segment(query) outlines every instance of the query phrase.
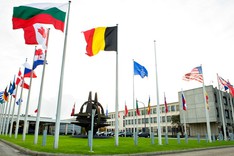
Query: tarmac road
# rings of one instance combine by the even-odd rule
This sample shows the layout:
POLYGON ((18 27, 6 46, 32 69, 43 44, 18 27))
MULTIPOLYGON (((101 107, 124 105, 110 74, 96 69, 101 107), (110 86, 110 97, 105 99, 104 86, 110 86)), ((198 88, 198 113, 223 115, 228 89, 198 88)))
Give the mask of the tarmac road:
POLYGON ((18 150, 8 145, 1 141, 0 142, 0 156, 28 156, 30 155, 23 154, 18 150))
POLYGON ((223 148, 215 148, 202 150, 196 151, 183 152, 179 153, 164 154, 161 156, 234 156, 234 147, 227 147, 223 148))

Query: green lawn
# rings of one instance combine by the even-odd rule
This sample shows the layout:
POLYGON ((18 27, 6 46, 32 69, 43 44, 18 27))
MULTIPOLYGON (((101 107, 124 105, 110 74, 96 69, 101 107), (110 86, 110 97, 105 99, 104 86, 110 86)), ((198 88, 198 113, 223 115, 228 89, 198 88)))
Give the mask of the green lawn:
POLYGON ((103 139, 94 139, 93 144, 93 152, 90 152, 90 148, 88 145, 88 138, 76 138, 69 136, 59 136, 59 145, 58 149, 53 149, 54 136, 48 135, 46 139, 46 145, 42 147, 42 136, 38 136, 38 143, 36 146, 34 143, 34 135, 27 135, 25 141, 22 140, 22 135, 18 135, 18 137, 16 140, 13 135, 12 137, 0 135, 0 139, 8 141, 33 151, 45 152, 54 153, 80 154, 90 155, 93 154, 103 154, 101 155, 108 154, 110 155, 115 154, 124 154, 141 153, 152 152, 167 151, 182 150, 198 148, 204 148, 220 146, 226 146, 230 145, 234 146, 234 141, 216 141, 211 143, 207 143, 206 140, 200 140, 200 144, 195 137, 195 139, 189 138, 188 142, 187 144, 183 138, 180 139, 180 144, 178 144, 177 139, 170 138, 167 146, 163 137, 162 141, 163 145, 158 145, 158 138, 155 138, 155 144, 151 144, 151 138, 138 138, 138 145, 134 145, 134 141, 133 138, 126 137, 119 137, 119 146, 115 146, 115 137, 103 139))

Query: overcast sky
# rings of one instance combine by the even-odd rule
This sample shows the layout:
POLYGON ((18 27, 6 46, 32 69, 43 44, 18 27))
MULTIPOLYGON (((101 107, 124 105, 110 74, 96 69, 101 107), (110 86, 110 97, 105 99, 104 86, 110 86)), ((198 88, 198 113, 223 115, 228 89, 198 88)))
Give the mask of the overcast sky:
MULTIPOLYGON (((115 111, 115 62, 116 56, 115 52, 101 52, 97 55, 92 57, 87 56, 85 51, 86 43, 82 31, 101 26, 114 26, 118 24, 119 80, 119 110, 124 110, 125 100, 129 109, 133 109, 133 77, 134 79, 135 97, 147 105, 149 95, 151 98, 151 105, 156 105, 156 89, 154 49, 154 40, 156 40, 156 46, 158 77, 159 96, 160 104, 163 104, 163 95, 165 91, 168 103, 178 101, 178 93, 181 89, 185 90, 203 86, 198 82, 187 82, 182 80, 183 75, 189 72, 196 66, 202 65, 204 75, 205 85, 212 85, 217 86, 217 73, 225 79, 229 79, 231 83, 234 83, 234 76, 232 64, 233 60, 234 40, 234 1, 230 0, 128 0, 74 0, 71 2, 67 41, 67 51, 65 63, 65 69, 62 105, 61 119, 69 118, 74 103, 76 103, 76 113, 78 113, 81 106, 88 98, 89 91, 98 93, 98 99, 105 109, 108 104, 109 113, 115 111), (148 70, 149 76, 143 79, 138 76, 133 76, 133 59, 142 65, 148 70)), ((45 1, 37 0, 0 0, 1 13, 0 16, 1 21, 0 38, 0 55, 1 81, 0 90, 3 91, 17 73, 27 57, 29 63, 32 64, 35 45, 24 45, 23 29, 12 30, 12 23, 13 7, 31 3, 46 2, 65 3, 69 1, 49 0, 45 1)), ((59 82, 63 49, 64 33, 48 25, 51 29, 50 34, 47 59, 49 64, 46 66, 44 86, 41 110, 41 116, 46 116, 55 118, 57 105, 59 82)), ((37 107, 42 71, 42 65, 35 70, 38 78, 32 80, 32 87, 30 99, 29 112, 30 115, 37 115, 33 112, 37 107)), ((25 114, 25 106, 27 101, 28 91, 24 89, 21 114, 25 114)))

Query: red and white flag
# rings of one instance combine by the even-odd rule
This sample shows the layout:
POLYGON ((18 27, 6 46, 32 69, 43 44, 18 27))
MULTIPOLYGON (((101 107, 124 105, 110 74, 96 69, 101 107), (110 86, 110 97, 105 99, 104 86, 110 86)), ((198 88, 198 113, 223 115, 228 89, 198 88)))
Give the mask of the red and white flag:
POLYGON ((43 46, 41 47, 46 50, 47 48, 47 44, 46 46, 47 41, 48 29, 42 25, 37 23, 33 25, 25 28, 23 29, 24 31, 25 44, 27 44, 31 45, 32 44, 39 45, 43 46))

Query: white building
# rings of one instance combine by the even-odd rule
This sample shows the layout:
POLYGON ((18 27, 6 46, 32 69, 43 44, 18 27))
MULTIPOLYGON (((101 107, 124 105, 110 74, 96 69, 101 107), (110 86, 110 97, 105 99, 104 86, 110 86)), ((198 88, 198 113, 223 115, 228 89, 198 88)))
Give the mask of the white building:
MULTIPOLYGON (((180 115, 180 121, 182 124, 186 124, 186 128, 188 136, 197 136, 198 132, 201 136, 205 136, 207 133, 207 127, 206 118, 203 89, 202 87, 183 91, 184 95, 186 99, 187 107, 186 111, 182 111, 181 92, 178 92, 178 102, 168 103, 168 108, 169 112, 165 113, 165 108, 164 104, 160 104, 160 112, 161 124, 160 124, 162 135, 164 135, 166 130, 166 125, 168 129, 168 136, 178 132, 174 125, 171 124, 171 117, 176 115, 180 115), (167 123, 165 118, 165 114, 167 116, 167 123)), ((227 131, 233 133, 234 125, 233 112, 233 108, 234 98, 230 96, 230 94, 226 92, 220 91, 216 88, 215 89, 212 85, 204 87, 208 95, 209 115, 211 134, 215 134, 216 136, 220 133, 223 133, 222 122, 222 118, 221 103, 223 107, 224 120, 227 131)), ((138 132, 143 131, 146 127, 146 131, 149 131, 149 127, 151 127, 151 132, 154 132, 155 135, 157 135, 157 105, 151 105, 151 113, 149 116, 147 113, 147 108, 141 107, 139 108, 141 116, 135 116, 135 126, 138 130, 138 132), (149 118, 151 123, 149 125, 149 118)), ((119 116, 118 120, 119 124, 119 131, 126 131, 124 130, 133 132, 134 124, 134 114, 136 111, 132 109, 129 109, 127 117, 124 117, 124 110, 119 111, 119 116)), ((111 112, 107 115, 111 118, 107 120, 110 125, 107 128, 108 131, 115 131, 115 112, 111 112)))

